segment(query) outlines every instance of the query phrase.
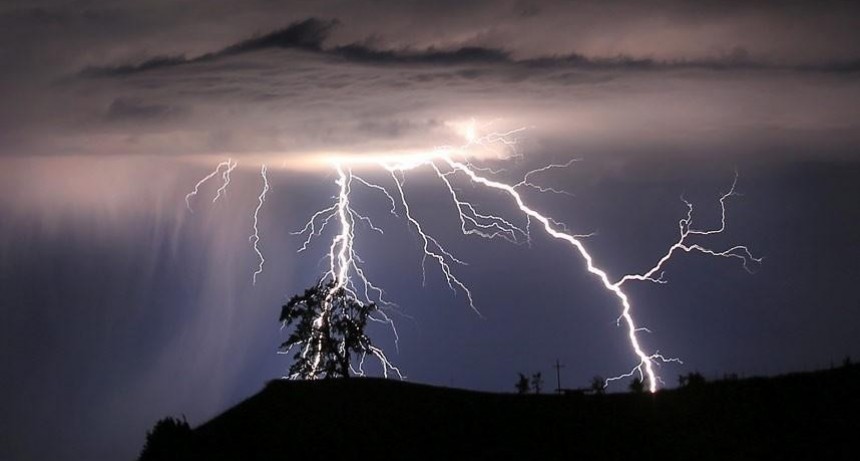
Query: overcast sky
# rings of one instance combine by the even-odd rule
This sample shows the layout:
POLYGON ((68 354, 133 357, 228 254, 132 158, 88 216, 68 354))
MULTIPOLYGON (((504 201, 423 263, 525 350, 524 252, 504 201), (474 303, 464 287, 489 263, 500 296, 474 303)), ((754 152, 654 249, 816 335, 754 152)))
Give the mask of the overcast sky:
MULTIPOLYGON (((681 195, 695 204, 697 223, 719 224, 719 198, 739 172, 738 195, 727 202, 728 232, 708 242, 718 248, 743 243, 764 260, 750 275, 737 262, 684 254, 667 267, 667 285, 640 284, 630 289, 648 348, 685 361, 659 370, 669 386, 684 372, 770 374, 819 368, 860 352, 860 296, 851 290, 860 276, 860 162, 860 8, 855 2, 567 1, 178 1, 112 2, 108 1, 5 1, 0 7, 0 405, 0 459, 112 459, 136 457, 147 429, 161 416, 185 414, 194 425, 209 419, 285 372, 290 360, 274 353, 284 338, 276 319, 284 299, 308 286, 322 273, 326 240, 297 255, 303 239, 293 235, 314 211, 329 205, 336 188, 331 170, 303 168, 302 158, 375 153, 398 155, 462 142, 462 124, 474 120, 483 131, 519 129, 516 159, 488 162, 503 180, 517 181, 528 169, 552 162, 580 161, 540 176, 541 183, 571 192, 573 196, 527 192, 527 201, 580 233, 595 233, 585 244, 612 277, 649 268, 673 242, 685 208, 681 195), (263 162, 269 165, 272 189, 259 221, 267 264, 256 286, 249 284, 257 259, 248 242, 263 162), (216 182, 204 184, 190 214, 183 199, 197 181, 229 157, 239 164, 225 199, 213 204, 216 182)), ((634 366, 615 302, 583 268, 578 254, 540 235, 528 247, 464 236, 442 184, 423 169, 405 175, 412 210, 448 248, 467 263, 457 273, 472 289, 481 317, 429 266, 426 287, 421 284, 420 245, 405 222, 387 214, 388 201, 369 190, 357 191, 353 201, 387 231, 383 237, 363 228, 356 241, 368 271, 401 307, 399 350, 389 329, 373 327, 373 338, 412 381, 511 392, 518 372, 543 372, 547 382, 555 382, 551 363, 562 360, 564 387, 586 386, 592 376, 621 374, 634 366)), ((516 218, 512 202, 460 180, 463 194, 486 209, 516 218)), ((390 187, 392 179, 371 168, 361 174, 390 187)))

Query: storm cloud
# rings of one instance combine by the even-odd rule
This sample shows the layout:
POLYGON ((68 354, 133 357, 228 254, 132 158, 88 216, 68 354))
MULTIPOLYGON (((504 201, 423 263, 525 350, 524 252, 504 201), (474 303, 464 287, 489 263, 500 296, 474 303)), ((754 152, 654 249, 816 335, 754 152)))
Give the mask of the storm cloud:
POLYGON ((764 60, 753 60, 745 48, 735 47, 728 53, 707 59, 680 59, 667 60, 619 55, 611 57, 590 57, 577 53, 516 59, 510 50, 477 46, 461 46, 448 49, 438 49, 432 46, 425 49, 380 49, 369 44, 372 40, 324 48, 324 43, 328 39, 333 28, 339 25, 341 21, 309 18, 281 29, 241 41, 216 52, 208 53, 189 59, 184 56, 160 56, 148 59, 138 64, 88 68, 80 72, 84 76, 120 76, 169 67, 216 60, 222 58, 269 49, 299 49, 356 63, 383 65, 398 65, 419 64, 436 65, 491 64, 537 70, 566 68, 597 70, 674 70, 678 69, 735 70, 776 70, 833 73, 850 73, 860 71, 860 60, 836 61, 827 61, 815 63, 781 63, 764 60))
POLYGON ((554 2, 451 2, 431 8, 418 2, 328 3, 299 4, 285 10, 267 2, 251 2, 246 9, 223 1, 174 8, 168 3, 102 5, 97 2, 80 9, 66 4, 5 7, 0 13, 4 39, 20 44, 0 55, 8 72, 4 89, 17 88, 0 111, 0 155, 139 154, 176 155, 258 155, 279 152, 285 156, 323 150, 349 151, 415 149, 453 142, 454 134, 434 122, 473 118, 499 121, 498 127, 529 126, 535 139, 569 151, 595 146, 622 146, 634 139, 654 151, 709 147, 713 150, 760 151, 763 146, 798 151, 811 135, 834 154, 857 142, 858 55, 854 6, 840 1, 822 9, 799 3, 762 2, 757 4, 664 2, 647 8, 633 1, 569 4, 554 2), (157 123, 155 113, 139 125, 114 123, 128 100, 170 117, 170 125, 157 123), (368 125, 427 126, 427 131, 402 130, 379 140, 361 128, 368 125), (577 134, 575 143, 557 145, 571 129, 577 134), (212 20, 204 35, 195 24, 212 20))

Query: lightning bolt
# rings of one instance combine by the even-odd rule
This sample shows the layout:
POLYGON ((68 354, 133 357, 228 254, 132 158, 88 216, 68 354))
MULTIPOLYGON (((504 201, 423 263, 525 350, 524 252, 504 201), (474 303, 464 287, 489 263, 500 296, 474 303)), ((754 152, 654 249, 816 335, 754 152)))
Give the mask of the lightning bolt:
MULTIPOLYGON (((267 175, 267 165, 263 164, 260 172, 263 183, 263 187, 258 197, 258 203, 252 214, 253 222, 252 226, 253 230, 252 235, 248 237, 253 249, 259 260, 258 267, 252 275, 252 284, 256 285, 257 276, 262 273, 265 262, 265 258, 259 246, 260 238, 258 225, 259 223, 259 214, 265 201, 270 188, 267 175)), ((198 194, 202 185, 220 173, 222 178, 222 184, 217 190, 213 199, 213 203, 225 195, 231 181, 231 174, 239 163, 229 158, 218 164, 215 169, 196 183, 192 191, 185 196, 186 205, 189 211, 193 213, 190 200, 198 194)))
POLYGON ((516 190, 515 186, 488 179, 476 173, 466 165, 445 157, 446 163, 452 168, 465 174, 474 182, 504 192, 514 200, 519 210, 530 218, 539 222, 547 234, 556 239, 561 240, 572 246, 585 262, 587 270, 598 278, 604 288, 615 296, 623 307, 621 315, 628 327, 628 338, 632 348, 640 362, 635 368, 641 372, 644 367, 644 372, 647 376, 651 392, 655 392, 657 388, 657 379, 654 370, 654 361, 663 357, 658 354, 648 354, 643 350, 638 337, 638 329, 631 312, 632 307, 628 296, 621 290, 620 283, 613 283, 606 272, 595 265, 593 257, 587 250, 581 240, 575 236, 557 229, 550 219, 527 205, 516 190))
POLYGON ((533 175, 536 174, 559 168, 565 168, 580 160, 578 159, 572 159, 563 164, 552 164, 532 170, 526 173, 521 181, 514 185, 513 188, 515 189, 519 187, 529 187, 540 192, 548 192, 570 196, 574 195, 567 191, 544 186, 541 186, 531 182, 529 178, 533 175))
MULTIPOLYGON (((551 164, 529 171, 517 182, 505 182, 496 178, 502 171, 474 165, 467 160, 478 152, 503 160, 522 156, 517 152, 518 136, 525 128, 479 136, 473 121, 463 129, 467 143, 460 146, 440 146, 424 155, 412 156, 396 162, 390 157, 352 159, 348 157, 331 158, 329 162, 337 175, 336 184, 338 191, 333 204, 314 213, 301 230, 293 233, 305 238, 298 252, 303 252, 335 221, 339 228, 328 247, 328 269, 323 276, 335 282, 332 291, 341 289, 365 303, 375 302, 381 307, 371 320, 389 325, 394 333, 396 345, 399 338, 393 321, 386 313, 394 304, 385 299, 385 292, 368 278, 354 244, 356 227, 360 224, 375 232, 384 233, 371 219, 358 211, 350 200, 353 183, 383 194, 390 204, 390 214, 405 219, 408 227, 418 236, 421 248, 422 281, 426 284, 428 262, 432 262, 442 275, 449 289, 465 296, 470 308, 480 315, 470 289, 455 273, 455 268, 467 264, 446 249, 439 240, 429 233, 412 213, 405 188, 406 173, 420 168, 429 170, 438 178, 450 197, 463 234, 489 239, 500 238, 515 244, 531 243, 533 224, 550 237, 570 247, 601 286, 619 305, 618 325, 625 327, 627 339, 635 359, 635 365, 626 373, 607 379, 605 384, 638 374, 652 392, 656 392, 661 382, 656 370, 662 363, 682 361, 646 350, 638 334, 650 331, 635 321, 632 301, 624 289, 627 283, 637 281, 664 284, 663 274, 668 263, 679 253, 698 253, 715 257, 739 260, 747 271, 760 262, 745 245, 735 245, 723 250, 717 250, 689 240, 722 234, 727 227, 726 202, 736 195, 737 173, 728 191, 719 197, 721 218, 719 227, 700 228, 693 226, 693 204, 682 198, 688 212, 678 222, 679 237, 652 267, 640 273, 629 274, 613 281, 606 269, 600 267, 582 240, 594 234, 575 234, 565 225, 526 203, 521 191, 573 195, 566 191, 537 184, 532 177, 550 170, 570 167, 578 158, 565 163, 551 164), (463 198, 455 184, 457 178, 464 178, 471 184, 500 192, 510 200, 524 223, 500 215, 483 212, 473 203, 463 198), (353 163, 372 164, 389 173, 391 186, 374 183, 355 175, 350 167, 353 163)), ((196 194, 200 185, 223 170, 223 183, 214 200, 226 191, 235 162, 228 160, 199 182, 186 201, 196 194)), ((261 173, 265 185, 254 214, 254 248, 261 261, 253 279, 262 271, 264 259, 258 247, 257 216, 268 190, 265 165, 261 173)), ((373 347, 370 352, 380 361, 385 377, 392 371, 402 378, 400 370, 391 363, 380 348, 373 347)), ((323 311, 314 323, 314 328, 321 329, 325 323, 331 305, 327 297, 323 311)), ((321 358, 318 353, 312 359, 314 376, 321 358)), ((354 373, 363 375, 364 355, 354 373)), ((302 351, 305 358, 311 349, 310 340, 302 351)), ((321 341, 323 337, 317 333, 316 340, 321 341)))
POLYGON ((452 272, 451 264, 467 264, 455 257, 442 246, 437 239, 424 231, 420 223, 412 216, 403 187, 403 178, 396 175, 396 171, 402 171, 404 167, 388 166, 382 165, 390 172, 405 212, 405 216, 407 220, 413 227, 422 241, 422 282, 426 285, 426 264, 428 257, 436 262, 445 278, 449 288, 456 293, 457 287, 466 294, 470 306, 476 313, 480 314, 474 304, 472 293, 452 272))
MULTIPOLYGON (((383 233, 369 218, 361 214, 351 206, 350 197, 352 182, 355 177, 350 169, 345 167, 340 163, 335 163, 334 167, 338 176, 336 183, 339 189, 335 204, 314 214, 302 230, 296 233, 300 235, 307 233, 308 237, 299 252, 304 251, 313 238, 319 236, 329 221, 335 218, 340 225, 339 233, 332 239, 328 252, 329 270, 322 276, 335 282, 323 302, 323 310, 314 323, 315 330, 313 340, 317 341, 316 353, 311 360, 312 365, 310 374, 311 378, 315 377, 322 357, 320 343, 323 339, 321 331, 326 322, 330 312, 333 293, 342 289, 346 291, 349 295, 366 303, 377 302, 381 308, 375 312, 379 317, 369 316, 370 320, 389 325, 395 335, 395 345, 399 338, 394 322, 383 310, 395 306, 384 298, 384 291, 369 280, 360 264, 362 260, 354 249, 355 226, 356 222, 362 222, 375 231, 383 233), (319 218, 321 222, 317 231, 316 223, 319 218), (371 293, 376 296, 373 302, 371 293)), ((380 363, 386 378, 392 372, 402 379, 404 375, 387 357, 382 349, 371 345, 370 350, 380 363)), ((375 185, 363 179, 357 179, 360 183, 382 191, 392 200, 391 212, 395 213, 393 198, 380 186, 375 185)), ((358 369, 353 371, 360 375, 364 375, 363 366, 366 357, 362 357, 358 369)), ((302 356, 306 358, 312 348, 309 340, 302 352, 302 356)))
POLYGON ((261 176, 263 183, 263 187, 259 196, 258 197, 258 203, 253 214, 253 232, 249 239, 252 244, 253 248, 259 259, 259 264, 257 269, 252 276, 252 284, 256 285, 257 276, 262 273, 265 259, 259 247, 260 238, 258 226, 259 220, 259 213, 266 199, 267 194, 270 188, 267 176, 267 167, 264 163, 261 167, 261 176))
POLYGON ((190 200, 198 194, 201 186, 209 180, 216 176, 222 168, 226 168, 223 174, 225 179, 225 184, 220 188, 215 200, 220 196, 222 189, 226 189, 226 186, 229 185, 229 173, 235 166, 232 160, 228 158, 227 160, 218 164, 214 170, 196 183, 192 191, 185 196, 186 205, 189 211, 193 213, 193 210, 191 206, 190 200))
POLYGON ((227 162, 228 163, 227 167, 222 174, 223 181, 222 185, 216 192, 216 194, 212 201, 214 204, 221 197, 226 195, 227 189, 231 181, 231 175, 232 171, 236 168, 238 164, 236 161, 231 161, 229 158, 227 162))
MULTIPOLYGON (((405 214, 405 218, 421 239, 423 252, 422 273, 426 280, 426 263, 428 259, 435 261, 451 289, 465 293, 472 308, 476 311, 471 291, 452 271, 451 263, 464 263, 443 248, 439 241, 424 231, 420 223, 412 216, 403 187, 403 172, 428 165, 445 186, 455 205, 460 221, 462 234, 489 238, 500 237, 515 243, 531 238, 528 228, 533 219, 546 234, 569 245, 584 262, 589 273, 596 277, 604 289, 618 301, 621 311, 618 321, 626 326, 628 340, 637 362, 630 372, 608 379, 606 383, 637 374, 648 383, 650 392, 656 392, 660 381, 655 369, 661 363, 681 361, 676 358, 669 358, 657 352, 646 352, 638 335, 649 330, 638 325, 634 317, 632 301, 622 288, 625 283, 634 280, 664 283, 662 276, 654 277, 679 250, 741 260, 746 270, 752 262, 759 263, 762 259, 754 257, 746 246, 737 245, 725 250, 717 251, 698 244, 688 244, 690 236, 706 236, 722 233, 726 227, 726 199, 736 195, 737 174, 729 191, 720 197, 721 227, 710 229, 697 229, 692 226, 693 205, 685 200, 688 210, 687 215, 679 221, 680 237, 654 267, 640 274, 626 275, 618 280, 612 280, 605 269, 599 267, 582 241, 587 235, 573 234, 562 224, 527 204, 518 189, 526 187, 542 192, 569 194, 565 191, 537 185, 530 180, 533 175, 553 169, 570 166, 576 159, 563 164, 552 164, 530 171, 517 183, 504 183, 481 174, 469 163, 455 159, 455 155, 472 144, 506 139, 503 134, 468 140, 469 144, 460 148, 443 147, 435 154, 421 161, 412 160, 401 164, 381 163, 380 165, 391 173, 397 196, 405 214), (480 213, 474 205, 460 198, 450 179, 455 172, 463 175, 472 183, 503 192, 513 201, 519 211, 526 217, 527 225, 524 229, 501 216, 480 213), (439 164, 448 168, 444 173, 439 164)), ((349 188, 342 188, 340 203, 348 202, 349 188)), ((335 241, 351 238, 352 233, 342 233, 335 241)), ((379 185, 373 185, 384 191, 393 204, 395 198, 379 185)))
POLYGON ((698 244, 689 244, 688 239, 692 236, 708 236, 723 233, 726 228, 726 200, 734 196, 738 196, 736 189, 739 174, 735 172, 734 180, 727 193, 722 194, 719 200, 721 215, 720 226, 712 229, 693 229, 693 205, 682 197, 681 199, 687 207, 687 215, 679 221, 679 240, 670 247, 665 255, 651 268, 643 273, 626 275, 618 282, 618 286, 630 280, 648 281, 660 283, 665 283, 662 278, 662 271, 659 277, 655 278, 654 275, 661 271, 676 251, 697 252, 712 256, 737 259, 741 261, 744 269, 751 273, 752 271, 749 266, 751 262, 761 263, 762 259, 754 257, 746 246, 740 245, 733 246, 725 250, 717 251, 704 247, 698 244))

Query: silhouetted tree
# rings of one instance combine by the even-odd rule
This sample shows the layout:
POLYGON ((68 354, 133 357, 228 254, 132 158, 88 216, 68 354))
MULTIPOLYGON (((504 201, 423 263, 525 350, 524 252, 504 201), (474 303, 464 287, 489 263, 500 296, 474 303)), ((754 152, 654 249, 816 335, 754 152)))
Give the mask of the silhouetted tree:
POLYGON ((635 377, 631 382, 629 386, 630 391, 634 393, 643 393, 644 391, 644 383, 642 379, 638 377, 635 377))
POLYGON ((536 394, 540 394, 542 387, 543 382, 541 373, 540 372, 533 374, 531 378, 531 382, 532 388, 536 394))
POLYGON ((187 421, 169 417, 160 420, 156 423, 152 430, 147 432, 146 441, 139 458, 139 461, 148 461, 174 459, 185 459, 192 449, 193 433, 187 421))
POLYGON ((683 388, 695 388, 704 385, 706 381, 705 377, 697 371, 683 375, 679 376, 679 385, 683 388))
POLYGON ((530 388, 529 379, 522 373, 518 373, 519 378, 515 386, 518 394, 527 394, 530 388))
POLYGON ((606 384, 604 378, 600 376, 596 376, 592 378, 590 385, 590 389, 593 393, 597 395, 601 395, 605 394, 605 388, 606 384))
POLYGON ((324 281, 320 280, 316 285, 308 289, 301 295, 293 296, 282 308, 280 319, 286 326, 296 325, 288 339, 279 347, 283 352, 298 347, 293 363, 289 371, 291 376, 305 379, 341 377, 349 377, 351 358, 353 354, 361 356, 373 352, 370 340, 364 331, 370 314, 378 309, 375 303, 363 303, 350 294, 344 287, 338 285, 335 280, 324 281))

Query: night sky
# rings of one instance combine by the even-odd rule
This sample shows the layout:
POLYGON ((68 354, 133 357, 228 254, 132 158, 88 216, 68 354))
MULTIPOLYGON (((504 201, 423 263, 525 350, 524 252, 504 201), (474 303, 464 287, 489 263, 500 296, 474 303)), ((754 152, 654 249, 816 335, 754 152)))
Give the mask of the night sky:
MULTIPOLYGON (((719 200, 738 172, 737 195, 727 201, 727 232, 702 241, 719 250, 742 243, 763 260, 748 273, 738 261, 682 253, 666 266, 666 284, 631 283, 629 290, 647 349, 684 360, 658 369, 669 388, 681 373, 769 375, 828 367, 860 352, 860 121, 860 6, 854 2, 612 1, 305 1, 5 1, 0 10, 0 459, 130 459, 138 455, 146 431, 161 417, 184 414, 192 425, 204 422, 285 373, 291 360, 275 351, 286 335, 277 321, 284 300, 309 286, 324 272, 331 233, 297 255, 304 238, 292 234, 337 194, 334 171, 304 164, 327 155, 396 155, 464 142, 456 128, 473 121, 484 131, 520 129, 515 159, 476 159, 481 166, 505 169, 494 177, 515 183, 534 167, 577 159, 570 167, 542 173, 535 181, 572 195, 522 192, 528 203, 582 235, 596 260, 614 278, 648 269, 674 243, 687 200, 695 205, 695 223, 719 227, 719 200), (266 265, 255 286, 250 281, 258 261, 248 241, 263 162, 269 165, 270 192, 259 220, 266 265), (204 184, 189 213, 184 199, 196 182, 229 157, 239 162, 226 197, 213 204, 217 181, 204 184)), ((405 188, 413 215, 456 256, 469 264, 455 270, 472 291, 479 316, 461 294, 450 292, 438 268, 428 263, 426 285, 422 286, 420 241, 404 220, 388 215, 388 200, 372 190, 356 188, 351 200, 385 232, 384 236, 359 227, 355 242, 369 274, 397 305, 398 346, 386 326, 373 324, 369 334, 411 381, 480 390, 513 391, 518 372, 542 372, 548 389, 554 387, 553 362, 561 360, 563 387, 586 387, 593 376, 616 376, 636 365, 623 328, 615 326, 619 308, 571 248, 536 231, 530 246, 464 236, 445 187, 425 168, 405 173, 405 188)), ((484 209, 517 219, 511 199, 459 179, 461 194, 484 209)), ((368 166, 360 176, 391 186, 386 172, 368 166)))

